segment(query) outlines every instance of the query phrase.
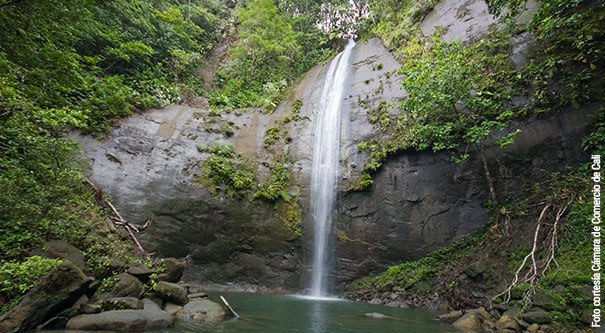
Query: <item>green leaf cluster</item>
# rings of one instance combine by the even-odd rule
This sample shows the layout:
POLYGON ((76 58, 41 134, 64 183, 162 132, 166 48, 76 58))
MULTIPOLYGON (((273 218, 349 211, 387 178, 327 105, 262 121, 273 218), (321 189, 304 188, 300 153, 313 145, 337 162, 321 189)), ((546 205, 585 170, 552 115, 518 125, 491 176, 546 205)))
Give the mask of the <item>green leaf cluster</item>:
POLYGON ((290 184, 291 173, 289 168, 279 161, 271 165, 270 164, 271 175, 268 180, 262 183, 258 184, 258 189, 254 195, 254 199, 261 199, 268 202, 274 202, 281 199, 287 202, 290 201, 291 197, 288 193, 288 191, 290 184))
POLYGON ((13 261, 5 262, 0 265, 0 290, 10 301, 2 306, 0 310, 0 314, 4 313, 13 306, 18 303, 22 296, 34 286, 35 286, 39 279, 53 268, 64 261, 60 259, 52 259, 36 256, 32 256, 23 261, 19 262, 13 261))
POLYGON ((228 61, 216 75, 216 88, 212 93, 209 100, 213 108, 231 109, 257 106, 265 108, 268 112, 272 112, 290 86, 309 68, 327 57, 331 53, 325 44, 327 39, 315 26, 313 21, 305 14, 295 15, 279 8, 271 0, 251 0, 246 2, 246 6, 237 9, 238 30, 237 41, 234 47, 230 49, 228 61))
POLYGON ((202 175, 200 181, 209 187, 212 194, 218 194, 218 190, 221 185, 229 195, 235 198, 243 198, 253 189, 255 182, 255 169, 252 164, 241 155, 234 152, 232 143, 223 145, 216 143, 213 147, 209 149, 210 155, 202 164, 202 175))

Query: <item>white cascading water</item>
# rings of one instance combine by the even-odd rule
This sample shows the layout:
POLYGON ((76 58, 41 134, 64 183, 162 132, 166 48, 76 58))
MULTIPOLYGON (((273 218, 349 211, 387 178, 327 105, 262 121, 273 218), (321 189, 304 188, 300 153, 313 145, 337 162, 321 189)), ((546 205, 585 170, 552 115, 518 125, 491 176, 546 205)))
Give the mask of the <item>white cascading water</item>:
POLYGON ((311 186, 311 208, 314 221, 314 250, 313 255, 312 278, 310 290, 310 297, 328 297, 328 267, 331 249, 330 243, 335 206, 340 155, 340 110, 351 51, 355 44, 354 40, 349 40, 344 50, 333 59, 326 74, 325 80, 318 103, 318 112, 314 136, 314 144, 311 186))

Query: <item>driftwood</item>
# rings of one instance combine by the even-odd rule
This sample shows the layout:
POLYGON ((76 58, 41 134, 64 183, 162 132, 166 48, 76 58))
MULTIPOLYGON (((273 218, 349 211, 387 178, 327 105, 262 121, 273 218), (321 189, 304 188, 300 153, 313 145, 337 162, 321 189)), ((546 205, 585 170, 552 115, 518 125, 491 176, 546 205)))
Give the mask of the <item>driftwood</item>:
POLYGON ((51 318, 42 324, 37 326, 35 330, 39 330, 43 329, 50 324, 58 320, 63 320, 67 321, 69 318, 62 316, 56 316, 51 318))
POLYGON ((139 228, 129 223, 125 220, 123 218, 115 207, 111 202, 104 198, 102 191, 93 183, 86 177, 82 176, 86 183, 94 189, 96 193, 97 200, 109 207, 115 216, 111 219, 115 222, 105 221, 112 233, 116 231, 114 224, 122 226, 128 233, 135 244, 136 248, 145 256, 149 255, 145 251, 136 237, 133 232, 134 229, 138 233, 149 225, 149 220, 147 220, 143 228, 139 228))
POLYGON ((221 301, 222 301, 229 310, 231 313, 235 318, 239 318, 239 316, 233 309, 229 304, 226 299, 222 296, 220 296, 221 301))

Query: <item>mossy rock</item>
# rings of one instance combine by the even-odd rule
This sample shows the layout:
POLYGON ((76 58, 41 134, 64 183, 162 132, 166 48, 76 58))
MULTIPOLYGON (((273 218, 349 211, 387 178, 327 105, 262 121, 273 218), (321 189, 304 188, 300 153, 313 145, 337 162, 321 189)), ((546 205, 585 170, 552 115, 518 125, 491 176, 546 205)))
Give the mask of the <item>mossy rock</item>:
POLYGON ((545 293, 541 291, 539 291, 534 294, 532 298, 532 303, 536 306, 548 310, 564 311, 567 308, 563 305, 552 296, 545 293))
POLYGON ((157 285, 156 294, 165 301, 174 303, 180 305, 186 304, 188 300, 187 296, 187 292, 183 286, 181 285, 164 281, 160 281, 157 285))
POLYGON ((552 317, 547 313, 546 312, 541 310, 540 310, 529 312, 522 314, 522 319, 528 323, 533 324, 533 323, 540 324, 544 324, 549 323, 552 321, 552 317))

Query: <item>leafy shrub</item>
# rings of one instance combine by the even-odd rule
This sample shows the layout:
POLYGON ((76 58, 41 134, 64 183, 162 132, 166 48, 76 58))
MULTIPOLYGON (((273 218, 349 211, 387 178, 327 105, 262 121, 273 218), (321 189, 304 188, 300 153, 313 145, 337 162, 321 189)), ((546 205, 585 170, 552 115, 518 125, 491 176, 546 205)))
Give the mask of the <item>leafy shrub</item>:
POLYGON ((234 153, 232 144, 222 145, 217 143, 211 150, 210 156, 202 163, 202 183, 208 186, 213 194, 217 194, 217 186, 224 186, 228 194, 235 198, 241 198, 248 194, 253 187, 254 183, 254 169, 252 165, 239 154, 234 153))
POLYGON ((24 261, 18 262, 5 262, 0 267, 0 291, 5 294, 10 301, 2 306, 0 313, 4 313, 13 306, 18 303, 24 294, 37 284, 39 279, 55 267, 64 261, 60 259, 50 259, 37 256, 27 257, 24 261))

